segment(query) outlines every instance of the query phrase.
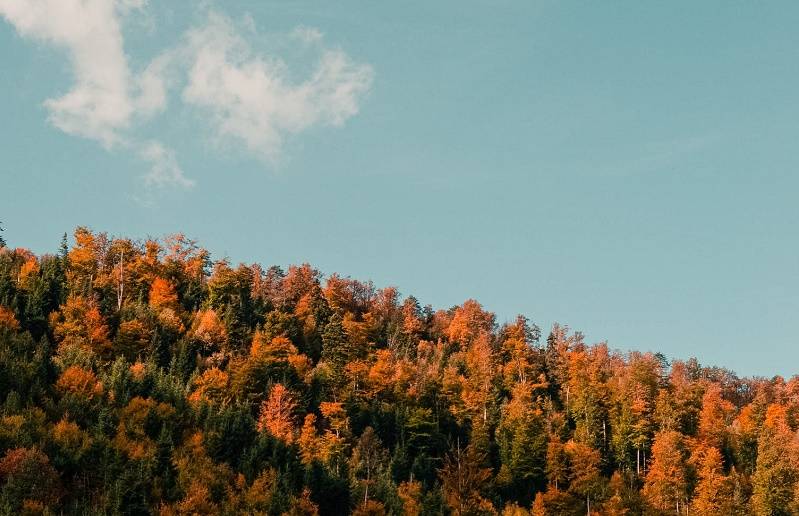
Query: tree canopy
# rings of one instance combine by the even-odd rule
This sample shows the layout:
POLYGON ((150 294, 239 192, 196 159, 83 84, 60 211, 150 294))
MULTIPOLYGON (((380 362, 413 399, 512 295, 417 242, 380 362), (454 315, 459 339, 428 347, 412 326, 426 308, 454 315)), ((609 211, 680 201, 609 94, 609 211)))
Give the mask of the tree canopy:
POLYGON ((0 513, 131 514, 499 514, 510 515, 613 514, 787 515, 799 513, 799 378, 741 378, 724 369, 703 366, 693 359, 669 362, 660 354, 615 351, 556 324, 545 334, 524 315, 504 323, 474 299, 447 309, 434 309, 392 288, 321 272, 306 264, 282 268, 215 260, 194 241, 182 235, 140 241, 78 228, 53 256, 0 245, 0 513))

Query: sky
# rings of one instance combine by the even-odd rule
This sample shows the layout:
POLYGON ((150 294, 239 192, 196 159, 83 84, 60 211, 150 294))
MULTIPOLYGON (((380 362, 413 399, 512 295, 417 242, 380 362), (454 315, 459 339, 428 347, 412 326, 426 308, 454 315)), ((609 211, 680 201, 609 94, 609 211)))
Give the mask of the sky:
POLYGON ((0 215, 9 245, 54 253, 63 234, 82 224, 115 235, 143 238, 183 232, 211 251, 214 258, 282 265, 307 262, 322 270, 394 287, 440 309, 475 297, 503 323, 522 313, 546 330, 556 321, 614 348, 660 351, 671 359, 697 358, 702 364, 729 368, 743 375, 799 374, 799 158, 796 141, 799 131, 799 4, 792 2, 565 2, 543 1, 399 2, 215 1, 77 0, 0 0, 0 215))

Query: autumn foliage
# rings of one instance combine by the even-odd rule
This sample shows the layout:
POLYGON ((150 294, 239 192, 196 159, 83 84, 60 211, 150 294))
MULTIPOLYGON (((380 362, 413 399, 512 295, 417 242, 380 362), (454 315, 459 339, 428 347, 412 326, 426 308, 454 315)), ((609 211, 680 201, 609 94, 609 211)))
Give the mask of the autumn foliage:
POLYGON ((327 277, 307 264, 284 268, 210 260, 210 254, 182 234, 141 242, 78 228, 55 255, 37 256, 23 249, 0 248, 0 514, 62 514, 467 515, 780 515, 799 514, 799 378, 740 378, 730 371, 650 353, 613 351, 604 343, 588 345, 581 334, 556 324, 546 334, 523 315, 504 322, 472 298, 455 307, 437 310, 397 291, 334 274, 327 277))

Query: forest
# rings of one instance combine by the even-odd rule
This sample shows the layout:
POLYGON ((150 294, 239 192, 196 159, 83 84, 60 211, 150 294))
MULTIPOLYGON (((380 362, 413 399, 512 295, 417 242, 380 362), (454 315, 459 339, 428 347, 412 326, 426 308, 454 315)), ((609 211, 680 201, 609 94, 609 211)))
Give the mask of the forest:
POLYGON ((0 240, 0 513, 34 514, 493 515, 799 515, 799 378, 741 378, 727 369, 703 366, 694 359, 669 361, 660 353, 612 350, 605 343, 587 344, 581 334, 559 324, 543 330, 524 315, 504 323, 475 300, 438 310, 399 290, 320 271, 307 264, 281 267, 216 260, 193 240, 179 234, 157 239, 122 239, 81 226, 42 256, 0 240))

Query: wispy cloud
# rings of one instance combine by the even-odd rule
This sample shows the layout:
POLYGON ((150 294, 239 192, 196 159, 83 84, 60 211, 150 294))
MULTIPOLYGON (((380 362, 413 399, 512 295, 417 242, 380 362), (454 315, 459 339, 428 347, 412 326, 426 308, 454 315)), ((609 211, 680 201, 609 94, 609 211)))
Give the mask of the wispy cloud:
POLYGON ((159 142, 155 141, 145 143, 141 150, 141 157, 152 165, 149 172, 145 177, 145 183, 150 186, 161 186, 174 185, 188 188, 194 186, 194 181, 186 178, 176 159, 174 151, 166 148, 159 142))
POLYGON ((159 141, 133 136, 134 130, 167 109, 171 90, 179 89, 182 102, 195 108, 199 116, 208 121, 215 138, 236 143, 260 159, 271 162, 280 156, 285 139, 316 126, 339 126, 357 113, 362 96, 371 88, 373 70, 369 65, 356 63, 341 50, 324 47, 322 33, 315 28, 301 27, 285 37, 299 41, 315 52, 315 63, 310 74, 300 81, 291 80, 295 75, 287 62, 265 50, 253 48, 242 34, 255 34, 254 23, 250 17, 248 26, 238 26, 223 14, 210 13, 203 24, 188 31, 177 48, 166 49, 142 70, 133 72, 124 53, 123 19, 133 12, 145 12, 147 0, 0 0, 0 15, 13 25, 20 36, 43 42, 64 51, 68 57, 75 84, 64 94, 44 101, 50 123, 65 133, 97 141, 109 150, 126 149, 133 152, 152 167, 144 177, 146 185, 191 187, 194 182, 185 176, 173 151, 159 141))

